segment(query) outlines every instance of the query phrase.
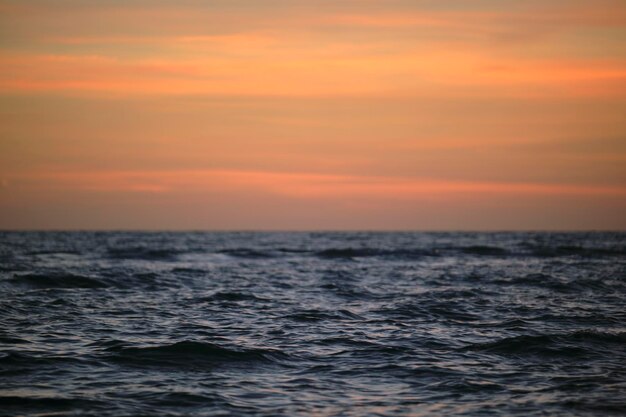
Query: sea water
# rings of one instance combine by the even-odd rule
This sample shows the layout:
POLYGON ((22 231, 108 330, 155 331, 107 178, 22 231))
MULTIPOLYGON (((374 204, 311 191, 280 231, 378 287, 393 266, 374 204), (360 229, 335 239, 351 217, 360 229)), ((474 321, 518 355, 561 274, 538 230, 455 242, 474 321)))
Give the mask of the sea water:
POLYGON ((44 416, 48 415, 269 416, 506 415, 605 415, 626 413, 626 233, 265 233, 3 232, 0 238, 0 415, 44 416))

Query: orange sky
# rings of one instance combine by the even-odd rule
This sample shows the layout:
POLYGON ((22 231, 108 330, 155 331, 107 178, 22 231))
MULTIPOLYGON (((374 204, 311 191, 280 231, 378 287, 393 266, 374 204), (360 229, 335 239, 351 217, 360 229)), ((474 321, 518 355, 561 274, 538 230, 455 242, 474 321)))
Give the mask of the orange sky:
POLYGON ((448 0, 263 0, 131 0, 0 0, 0 229, 388 229, 411 230, 626 229, 626 4, 620 0, 448 0))

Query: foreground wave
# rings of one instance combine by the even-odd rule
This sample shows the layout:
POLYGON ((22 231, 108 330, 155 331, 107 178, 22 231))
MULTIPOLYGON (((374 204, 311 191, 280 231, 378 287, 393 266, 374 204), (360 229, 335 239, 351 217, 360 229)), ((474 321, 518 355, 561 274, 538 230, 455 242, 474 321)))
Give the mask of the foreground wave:
POLYGON ((626 332, 610 333, 598 332, 590 330, 583 330, 570 333, 560 334, 547 334, 518 336, 506 338, 492 342, 473 344, 465 350, 495 353, 505 355, 523 356, 527 357, 534 356, 545 356, 555 358, 566 359, 580 357, 588 357, 594 355, 600 359, 608 355, 614 354, 616 350, 623 350, 626 346, 626 332))
POLYGON ((183 341, 172 344, 159 346, 139 347, 129 346, 123 343, 114 343, 105 349, 109 354, 106 359, 123 362, 133 365, 143 365, 191 367, 226 364, 226 365, 241 364, 250 365, 254 363, 271 363, 275 361, 287 359, 287 355, 276 350, 266 349, 227 348, 206 342, 183 341))

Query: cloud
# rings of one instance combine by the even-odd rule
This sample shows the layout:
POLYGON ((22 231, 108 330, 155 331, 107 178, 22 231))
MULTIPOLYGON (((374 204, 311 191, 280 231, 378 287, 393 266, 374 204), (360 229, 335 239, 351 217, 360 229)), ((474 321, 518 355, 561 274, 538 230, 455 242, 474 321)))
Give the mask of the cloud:
POLYGON ((47 92, 94 95, 227 95, 327 97, 334 96, 551 97, 623 97, 626 93, 626 60, 619 40, 626 30, 626 8, 617 1, 595 2, 525 2, 522 6, 509 2, 498 7, 491 2, 450 2, 445 6, 435 6, 433 2, 391 2, 385 5, 375 2, 347 2, 337 6, 329 2, 203 2, 88 2, 49 2, 45 1, 1 2, 5 29, 0 54, 0 87, 10 92, 47 92), (581 32, 585 39, 598 39, 603 42, 580 42, 581 32))
POLYGON ((203 57, 191 59, 123 59, 98 55, 54 55, 4 54, 0 59, 4 71, 0 75, 0 85, 5 91, 20 92, 62 92, 129 96, 136 95, 214 95, 255 96, 412 96, 416 95, 452 97, 473 96, 547 96, 626 96, 626 61, 585 61, 581 62, 504 60, 492 61, 487 57, 459 52, 431 51, 418 57, 411 54, 402 54, 381 59, 357 55, 341 58, 318 56, 291 56, 278 53, 271 60, 271 53, 260 57, 203 57))
POLYGON ((227 192, 246 193, 251 191, 294 198, 315 199, 340 199, 353 198, 410 200, 415 198, 462 195, 499 194, 506 195, 580 195, 584 196, 603 195, 626 197, 626 187, 618 186, 535 183, 451 181, 401 177, 364 176, 235 170, 178 170, 174 171, 160 171, 40 172, 12 175, 11 180, 17 186, 31 190, 42 189, 52 190, 61 189, 78 191, 171 193, 190 192, 227 192))

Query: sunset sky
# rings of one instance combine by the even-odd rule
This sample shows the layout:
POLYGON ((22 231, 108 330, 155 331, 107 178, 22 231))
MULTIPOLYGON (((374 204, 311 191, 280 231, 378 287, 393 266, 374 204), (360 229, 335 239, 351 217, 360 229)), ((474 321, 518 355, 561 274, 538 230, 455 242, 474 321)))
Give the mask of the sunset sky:
POLYGON ((622 0, 197 0, 0 0, 0 229, 83 229, 318 230, 322 229, 411 230, 513 230, 626 229, 626 3, 622 0))

